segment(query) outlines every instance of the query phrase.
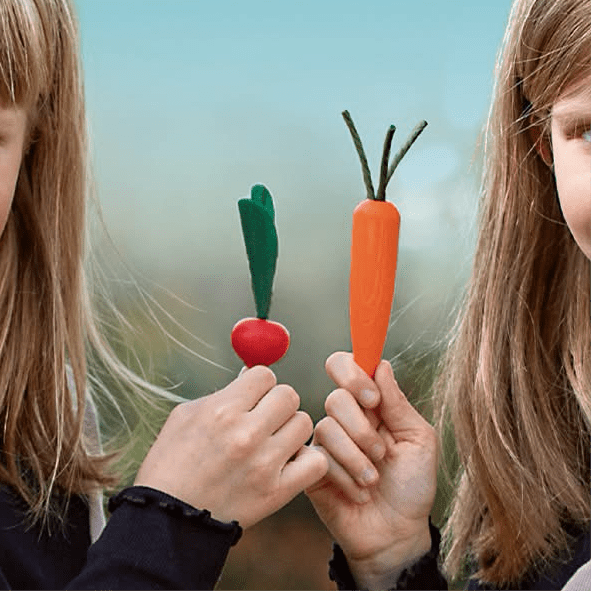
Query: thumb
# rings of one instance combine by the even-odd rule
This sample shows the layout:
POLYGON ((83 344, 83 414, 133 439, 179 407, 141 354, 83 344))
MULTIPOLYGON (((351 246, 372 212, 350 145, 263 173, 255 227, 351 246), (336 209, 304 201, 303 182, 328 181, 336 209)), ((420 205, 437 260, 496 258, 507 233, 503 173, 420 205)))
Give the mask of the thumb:
POLYGON ((379 409, 382 421, 397 441, 402 440, 408 440, 415 441, 422 437, 424 430, 430 430, 431 426, 410 403, 399 387, 395 379, 391 364, 387 360, 382 360, 375 372, 375 381, 379 388, 382 396, 379 409))

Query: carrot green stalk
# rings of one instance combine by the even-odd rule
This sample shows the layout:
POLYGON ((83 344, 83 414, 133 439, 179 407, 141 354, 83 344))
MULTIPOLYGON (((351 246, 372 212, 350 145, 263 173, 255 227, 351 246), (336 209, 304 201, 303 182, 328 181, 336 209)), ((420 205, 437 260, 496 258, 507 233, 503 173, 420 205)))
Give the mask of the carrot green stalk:
POLYGON ((354 360, 372 379, 382 355, 388 329, 394 292, 399 239, 400 215, 397 208, 385 199, 386 187, 400 161, 428 123, 423 121, 419 124, 388 166, 392 139, 396 128, 391 125, 385 138, 378 189, 375 195, 367 162, 361 141, 349 113, 345 111, 343 115, 351 134, 361 162, 368 198, 357 205, 353 213, 350 283, 350 328, 354 360))

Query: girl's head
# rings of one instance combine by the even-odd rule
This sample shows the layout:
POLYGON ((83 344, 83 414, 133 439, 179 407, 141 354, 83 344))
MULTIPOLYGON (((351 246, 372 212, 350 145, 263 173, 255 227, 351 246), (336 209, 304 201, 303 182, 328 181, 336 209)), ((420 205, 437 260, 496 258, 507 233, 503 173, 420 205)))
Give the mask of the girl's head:
MULTIPOLYGON (((84 275, 85 204, 87 195, 87 163, 86 124, 77 27, 71 0, 0 0, 0 482, 14 486, 28 504, 35 520, 61 514, 52 492, 86 493, 119 480, 111 474, 110 463, 119 454, 91 455, 82 429, 87 395, 94 392, 87 384, 87 356, 97 363, 91 385, 121 414, 120 406, 107 390, 115 389, 123 395, 138 395, 128 400, 139 421, 144 421, 142 413, 166 399, 177 403, 182 399, 146 381, 119 361, 99 329, 84 275), (138 410, 137 400, 143 400, 142 411, 138 410)), ((106 294, 99 293, 113 323, 121 322, 121 316, 106 294)))
POLYGON ((496 583, 515 583, 533 564, 541 565, 566 544, 565 523, 589 523, 589 438, 591 434, 591 331, 589 297, 590 265, 591 144, 587 141, 591 111, 591 0, 515 0, 497 63, 494 97, 485 134, 483 187, 480 208, 480 227, 471 280, 462 311, 436 385, 442 399, 438 423, 443 433, 450 416, 462 469, 445 534, 449 550, 445 565, 451 574, 456 574, 467 551, 478 559, 478 577, 496 583))
MULTIPOLYGON (((524 137, 525 143, 532 138, 548 171, 540 171, 540 159, 527 160, 520 153, 521 161, 513 162, 513 168, 517 164, 523 173, 527 174, 529 168, 544 180, 548 180, 548 173, 555 178, 562 212, 574 238, 587 257, 591 259, 591 136, 591 63, 591 5, 585 0, 516 1, 511 19, 512 26, 507 31, 505 56, 500 65, 500 78, 497 98, 503 126, 515 121, 513 129, 518 135, 523 126, 531 126, 529 135, 524 137), (521 169, 527 162, 532 166, 521 169)), ((516 137, 508 134, 507 140, 512 141, 516 137)))
MULTIPOLYGON (((591 152, 591 138, 585 134, 591 127, 591 21, 589 0, 519 0, 514 3, 497 68, 497 81, 495 99, 489 123, 487 146, 489 161, 496 164, 488 167, 489 186, 495 185, 506 197, 489 201, 490 215, 506 215, 514 220, 514 230, 523 237, 530 232, 531 225, 535 227, 532 242, 539 241, 543 233, 540 217, 546 215, 561 227, 552 232, 553 241, 566 239, 569 256, 581 257, 576 248, 576 241, 587 258, 591 258, 591 152), (578 177, 575 196, 571 187, 574 177, 578 177), (575 243, 564 237, 573 234, 575 243)), ((511 222, 502 224, 510 241, 511 222)))
POLYGON ((86 174, 85 122, 76 25, 69 0, 1 0, 0 5, 0 225, 0 425, 1 451, 0 480, 17 488, 37 517, 49 506, 52 490, 84 491, 104 480, 98 459, 88 457, 81 439, 85 389, 85 327, 89 320, 85 302, 83 262, 86 174), (66 363, 71 367, 76 387, 77 405, 66 382, 66 363))
MULTIPOLYGON (((76 147, 84 137, 82 90, 79 78, 77 36, 73 16, 67 0, 10 0, 0 5, 0 105, 5 123, 3 137, 15 140, 11 150, 16 151, 20 142, 25 159, 16 191, 21 196, 25 185, 36 177, 32 189, 37 190, 40 180, 59 186, 67 169, 63 151, 75 159, 76 147)), ((52 197, 48 196, 41 202, 35 201, 35 210, 45 216, 46 210, 57 211, 56 203, 47 203, 52 197)), ((6 206, 6 195, 3 191, 0 213, 0 229, 3 230, 10 208, 6 206)), ((58 200, 63 191, 44 191, 58 200)), ((15 210, 20 211, 25 196, 16 200, 15 210)), ((81 191, 73 191, 80 201, 81 191)), ((68 204, 75 199, 61 199, 68 204)))

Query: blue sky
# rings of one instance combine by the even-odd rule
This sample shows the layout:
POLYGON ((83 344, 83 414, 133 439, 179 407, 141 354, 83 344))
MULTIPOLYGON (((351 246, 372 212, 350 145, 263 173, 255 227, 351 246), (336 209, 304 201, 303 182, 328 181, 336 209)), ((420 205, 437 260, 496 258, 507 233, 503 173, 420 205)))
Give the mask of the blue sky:
MULTIPOLYGON (((508 0, 454 0, 337 2, 329 0, 269 1, 133 0, 76 0, 80 18, 89 112, 96 160, 97 182, 107 216, 119 218, 118 209, 152 225, 154 212, 170 221, 170 228, 159 227, 162 234, 175 233, 177 206, 186 225, 188 215, 201 216, 207 200, 234 199, 246 193, 253 182, 268 182, 283 191, 290 176, 302 175, 287 197, 306 203, 306 195, 295 196, 296 189, 322 193, 330 183, 339 186, 345 176, 352 199, 363 196, 357 162, 339 112, 349 108, 364 140, 375 170, 385 131, 390 122, 397 124, 399 142, 420 118, 430 122, 422 140, 399 169, 400 179, 410 183, 441 180, 454 168, 463 169, 470 163, 458 160, 469 145, 473 147, 490 99, 492 65, 510 6, 508 0), (419 152, 431 150, 435 156, 426 164, 419 152), (122 190, 128 189, 131 208, 127 208, 122 190)), ((210 202, 216 222, 223 214, 210 202)))
POLYGON ((430 124, 400 166, 388 190, 388 197, 398 205, 402 218, 398 284, 408 285, 410 296, 427 292, 431 282, 461 273, 470 257, 471 231, 477 197, 478 168, 474 156, 480 130, 489 107, 494 62, 510 9, 510 0, 413 0, 365 0, 234 1, 222 0, 74 0, 79 12, 96 185, 109 232, 125 257, 152 277, 166 281, 177 275, 188 277, 238 277, 248 273, 235 202, 255 183, 264 182, 275 198, 280 245, 276 293, 282 286, 296 298, 312 280, 334 284, 315 297, 334 298, 329 289, 342 290, 346 278, 351 212, 365 194, 358 160, 340 112, 348 108, 356 122, 376 176, 386 128, 395 123, 394 151, 421 118, 430 124))

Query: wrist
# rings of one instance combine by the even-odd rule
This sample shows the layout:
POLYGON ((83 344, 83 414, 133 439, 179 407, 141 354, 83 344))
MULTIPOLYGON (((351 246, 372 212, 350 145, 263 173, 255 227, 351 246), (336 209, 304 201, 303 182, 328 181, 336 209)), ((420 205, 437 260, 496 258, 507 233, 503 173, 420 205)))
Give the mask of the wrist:
POLYGON ((432 540, 429 525, 427 522, 424 528, 418 531, 416 535, 411 538, 401 541, 370 557, 358 559, 347 558, 351 573, 357 584, 359 589, 390 589, 395 587, 402 573, 414 565, 432 549, 432 540))

